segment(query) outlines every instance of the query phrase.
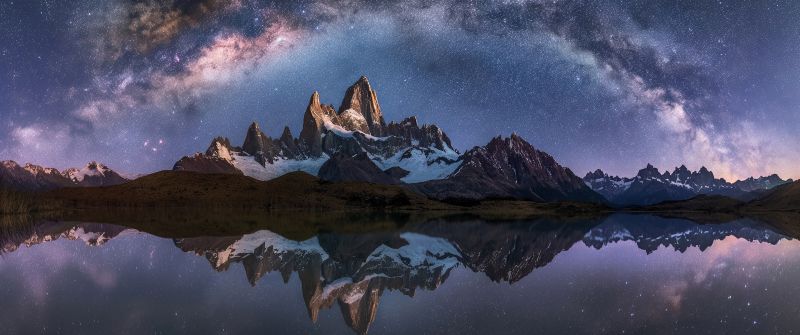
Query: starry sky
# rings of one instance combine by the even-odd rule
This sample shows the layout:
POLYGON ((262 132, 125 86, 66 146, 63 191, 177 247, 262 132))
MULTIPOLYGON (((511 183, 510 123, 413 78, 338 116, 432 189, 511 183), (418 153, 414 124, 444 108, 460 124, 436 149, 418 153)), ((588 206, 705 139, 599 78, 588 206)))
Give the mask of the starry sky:
POLYGON ((728 180, 777 172, 784 177, 800 178, 800 19, 800 1, 592 1, 550 0, 460 1, 450 0, 406 1, 326 0, 311 1, 207 0, 198 1, 8 0, 0 2, 0 158, 64 168, 98 160, 117 170, 139 174, 169 168, 181 156, 205 149, 213 136, 223 135, 240 144, 250 122, 257 121, 273 137, 287 124, 297 136, 311 91, 318 90, 324 103, 339 104, 346 88, 361 75, 369 76, 388 122, 416 114, 421 122, 441 125, 461 151, 486 143, 492 136, 516 132, 580 175, 599 167, 612 174, 633 175, 648 162, 663 169, 685 164, 692 170, 704 165, 728 180))

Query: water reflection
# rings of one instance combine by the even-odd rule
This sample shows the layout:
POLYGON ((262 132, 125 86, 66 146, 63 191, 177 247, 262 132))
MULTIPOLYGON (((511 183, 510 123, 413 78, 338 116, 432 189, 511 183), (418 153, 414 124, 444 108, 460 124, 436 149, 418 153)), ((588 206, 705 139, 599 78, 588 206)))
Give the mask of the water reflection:
MULTIPOLYGON (((519 222, 487 222, 479 220, 438 221, 410 224, 396 230, 356 234, 323 233, 299 242, 266 230, 239 236, 164 239, 109 224, 48 222, 0 231, 3 258, 0 262, 0 285, 9 289, 0 292, 0 307, 12 307, 15 302, 35 301, 25 316, 37 315, 42 328, 66 333, 93 332, 236 333, 271 330, 283 333, 343 332, 323 310, 338 309, 350 330, 364 334, 378 326, 377 332, 408 332, 527 333, 531 332, 616 333, 623 331, 656 333, 692 330, 715 333, 775 330, 790 330, 800 325, 795 319, 797 307, 785 307, 777 299, 754 306, 764 296, 800 298, 798 290, 785 284, 799 279, 797 271, 786 271, 786 265, 800 265, 800 246, 789 234, 753 220, 743 219, 720 224, 700 225, 686 220, 618 214, 605 219, 564 221, 553 219, 519 222), (128 329, 99 327, 120 318, 109 312, 137 304, 142 310, 128 329), (58 318, 76 305, 90 309, 97 324, 68 322, 58 318), (74 290, 97 293, 96 305, 59 299, 71 295, 63 281, 76 282, 74 290), (299 323, 292 309, 300 297, 290 298, 297 288, 302 292, 302 304, 311 322, 299 323), (161 299, 180 312, 150 314, 161 299), (205 258, 213 271, 205 272, 196 260, 205 258), (244 268, 245 286, 230 276, 243 276, 238 268, 244 268), (71 240, 78 240, 96 248, 80 247, 71 240), (48 273, 61 277, 61 282, 48 277, 48 273), (259 291, 266 284, 269 294, 259 291), (379 305, 388 312, 379 314, 379 305), (268 316, 253 314, 256 309, 268 316), (270 300, 283 295, 282 301, 270 300)), ((0 317, 0 323, 20 332, 38 332, 38 328, 19 315, 0 317)))

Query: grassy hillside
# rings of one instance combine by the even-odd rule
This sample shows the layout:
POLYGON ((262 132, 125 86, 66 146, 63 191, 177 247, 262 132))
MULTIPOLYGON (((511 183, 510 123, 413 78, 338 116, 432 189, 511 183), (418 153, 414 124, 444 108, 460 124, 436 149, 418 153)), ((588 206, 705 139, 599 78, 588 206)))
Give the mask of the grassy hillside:
POLYGON ((319 231, 378 230, 392 228, 409 221, 411 215, 417 220, 463 215, 484 218, 522 219, 546 216, 589 217, 601 215, 608 209, 600 205, 576 203, 538 203, 519 201, 487 201, 461 205, 448 204, 428 199, 421 195, 398 185, 381 185, 362 182, 327 182, 302 172, 291 173, 269 181, 260 181, 241 175, 219 174, 204 174, 182 171, 164 171, 143 177, 125 184, 107 187, 62 189, 43 194, 39 199, 43 202, 63 204, 63 209, 57 216, 59 220, 68 220, 119 224, 165 236, 194 236, 247 233, 259 229, 268 229, 289 236, 310 236, 319 231))
POLYGON ((29 198, 25 197, 18 193, 13 192, 4 189, 0 189, 0 214, 13 214, 28 213, 31 209, 32 205, 29 198))
POLYGON ((37 195, 0 188, 0 215, 13 215, 39 213, 48 211, 57 210, 60 206, 53 201, 42 201, 37 195))
POLYGON ((259 181, 245 176, 225 174, 204 174, 182 171, 161 171, 121 185, 95 188, 70 188, 53 191, 45 194, 43 199, 61 201, 67 208, 152 207, 166 208, 175 207, 208 208, 221 208, 251 210, 334 210, 371 208, 394 209, 412 208, 419 209, 436 209, 442 206, 438 203, 398 186, 351 182, 332 183, 323 181, 306 173, 294 172, 269 181, 259 181))
POLYGON ((743 217, 752 217, 770 223, 776 223, 785 228, 797 224, 798 215, 800 215, 800 182, 792 182, 775 188, 756 200, 745 202, 718 195, 701 195, 687 200, 663 202, 655 205, 626 209, 632 212, 652 213, 660 216, 679 217, 706 223, 717 222, 724 222, 743 217))
POLYGON ((700 195, 690 199, 677 201, 668 201, 639 208, 645 211, 675 211, 698 212, 717 212, 732 211, 736 210, 744 204, 744 202, 728 197, 717 195, 700 195))
POLYGON ((785 211, 800 212, 800 181, 797 181, 782 185, 775 188, 770 192, 764 196, 749 203, 745 206, 745 210, 750 211, 785 211))
MULTIPOLYGON (((433 211, 477 214, 482 216, 523 218, 533 216, 592 216, 612 211, 604 206, 584 203, 540 203, 504 200, 490 200, 464 204, 445 203, 429 199, 401 185, 382 185, 363 182, 327 182, 303 172, 293 172, 269 181, 259 181, 242 175, 222 174, 206 174, 184 171, 161 171, 124 184, 107 187, 61 189, 37 196, 35 204, 31 205, 31 200, 11 195, 4 195, 11 200, 3 202, 6 211, 24 211, 28 208, 51 208, 57 204, 64 211, 87 209, 98 211, 117 210, 121 208, 171 210, 178 208, 193 210, 223 220, 222 212, 295 212, 287 217, 297 217, 297 212, 328 214, 333 211, 433 211)), ((703 195, 688 200, 667 202, 645 207, 626 209, 635 212, 690 214, 703 216, 724 214, 726 220, 733 216, 744 216, 751 212, 780 211, 800 211, 800 182, 780 186, 760 199, 747 203, 723 196, 703 195)))

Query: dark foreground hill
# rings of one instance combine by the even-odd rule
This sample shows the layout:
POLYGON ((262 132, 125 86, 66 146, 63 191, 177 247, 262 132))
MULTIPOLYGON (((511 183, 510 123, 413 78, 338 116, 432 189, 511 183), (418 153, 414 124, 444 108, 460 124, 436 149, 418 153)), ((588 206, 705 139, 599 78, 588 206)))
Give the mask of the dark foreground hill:
POLYGON ((743 206, 745 202, 724 196, 718 195, 700 195, 687 200, 668 201, 649 206, 643 207, 643 209, 654 211, 697 211, 720 212, 729 212, 737 210, 743 206))
POLYGON ((743 201, 719 195, 701 195, 685 200, 662 202, 654 205, 629 208, 625 211, 653 213, 663 216, 672 216, 688 218, 701 222, 721 222, 743 217, 755 218, 785 227, 797 226, 800 218, 800 182, 796 181, 773 188, 761 197, 751 201, 743 201))
POLYGON ((789 211, 800 212, 800 181, 794 181, 794 182, 776 187, 773 191, 768 193, 764 196, 751 202, 746 205, 746 209, 753 211, 789 211))
POLYGON ((607 211, 605 206, 585 203, 567 202, 537 203, 526 201, 478 201, 467 204, 451 204, 429 199, 403 185, 387 185, 362 182, 332 182, 323 180, 303 172, 293 172, 268 181, 260 181, 243 175, 225 174, 208 174, 185 171, 163 171, 117 186, 85 188, 66 188, 48 192, 39 196, 40 201, 60 204, 63 210, 95 210, 152 208, 161 211, 173 209, 192 210, 200 212, 219 212, 225 210, 238 210, 250 212, 301 212, 312 213, 395 211, 404 212, 434 211, 444 213, 473 213, 483 215, 497 215, 522 217, 530 215, 587 215, 607 211))
POLYGON ((407 208, 432 209, 439 208, 439 204, 403 188, 390 185, 380 185, 361 182, 327 182, 303 172, 293 172, 269 181, 260 181, 242 175, 222 174, 206 174, 184 171, 162 171, 135 180, 125 184, 107 187, 85 188, 66 188, 46 193, 44 198, 60 201, 70 208, 107 207, 197 207, 284 210, 298 209, 319 210, 368 208, 407 208))

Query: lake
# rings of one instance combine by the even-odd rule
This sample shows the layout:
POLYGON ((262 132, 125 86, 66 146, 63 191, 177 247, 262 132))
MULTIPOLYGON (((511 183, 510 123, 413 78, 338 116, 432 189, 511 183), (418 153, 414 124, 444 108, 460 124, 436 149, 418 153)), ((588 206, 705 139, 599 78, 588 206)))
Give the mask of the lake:
POLYGON ((800 242, 782 230, 748 218, 710 225, 644 215, 617 214, 597 219, 484 220, 468 218, 414 222, 366 232, 320 232, 308 238, 292 239, 267 230, 255 230, 246 235, 185 237, 158 236, 112 224, 50 221, 4 228, 1 234, 0 286, 0 325, 4 334, 250 334, 254 333, 317 334, 478 334, 642 334, 698 333, 717 334, 788 334, 800 328, 800 242))

